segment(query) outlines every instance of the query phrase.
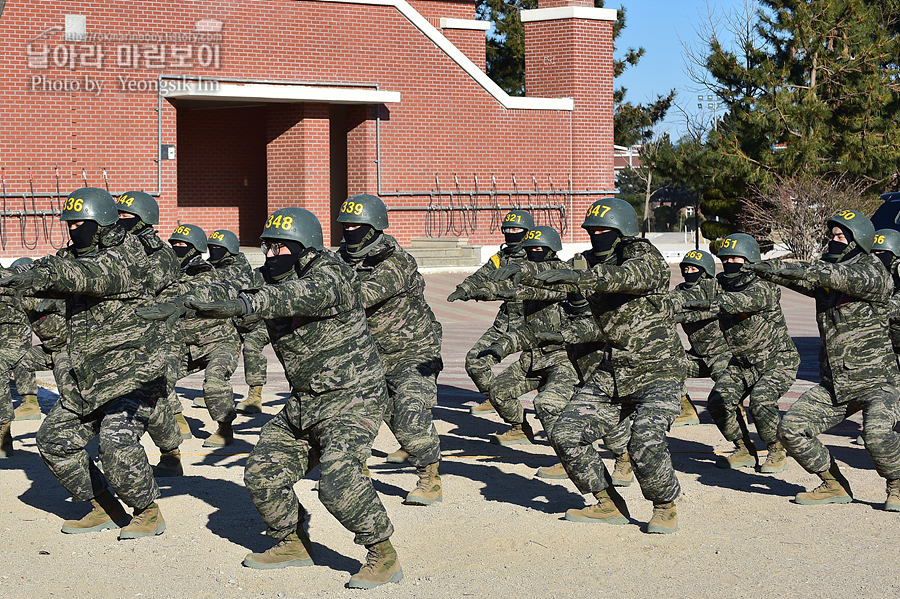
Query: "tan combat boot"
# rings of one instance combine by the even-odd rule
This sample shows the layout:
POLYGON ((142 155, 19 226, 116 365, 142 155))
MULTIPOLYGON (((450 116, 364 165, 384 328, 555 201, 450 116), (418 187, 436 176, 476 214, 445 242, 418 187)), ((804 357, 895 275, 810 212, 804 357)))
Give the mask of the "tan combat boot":
POLYGON ((169 477, 182 476, 184 472, 181 460, 181 454, 178 447, 170 451, 162 451, 159 463, 153 467, 153 472, 156 477, 169 477))
POLYGON ((540 478, 551 479, 567 479, 568 475, 563 465, 559 462, 554 465, 549 467, 542 467, 538 469, 535 475, 540 478))
POLYGON ((25 395, 21 397, 22 401, 19 407, 14 410, 15 420, 39 420, 42 414, 40 408, 37 397, 36 395, 25 395))
POLYGON ((720 456, 716 462, 717 467, 725 469, 737 469, 747 467, 752 468, 756 466, 756 459, 750 452, 743 440, 740 439, 734 442, 735 449, 732 453, 725 456, 720 456))
POLYGON ((61 532, 68 534, 79 534, 99 531, 107 529, 120 528, 117 522, 124 522, 128 520, 128 515, 118 500, 107 489, 97 494, 90 502, 92 509, 88 514, 79 520, 68 520, 63 523, 61 532))
POLYGON ((7 458, 13 454, 13 441, 11 433, 11 422, 0 426, 0 459, 7 458))
POLYGON ((165 522, 159 508, 158 504, 154 502, 141 510, 135 510, 134 516, 129 524, 121 529, 118 538, 119 540, 128 539, 132 539, 163 534, 166 528, 165 522))
POLYGON ((768 454, 764 464, 760 467, 760 472, 765 473, 777 473, 786 470, 787 466, 787 458, 786 451, 780 442, 776 442, 768 445, 768 454))
POLYGON ((192 405, 195 407, 202 408, 206 408, 207 406, 205 398, 206 397, 200 396, 195 398, 192 401, 192 405))
POLYGON ((262 397, 261 399, 262 386, 250 386, 247 397, 236 405, 235 410, 240 413, 249 414, 262 412, 262 397))
POLYGON ((216 447, 214 448, 224 447, 233 443, 234 439, 233 431, 231 422, 219 422, 216 432, 206 439, 203 444, 203 447, 216 447))
POLYGON ((185 418, 182 413, 175 414, 175 419, 178 424, 182 439, 185 440, 193 438, 190 428, 185 418))
POLYGON ((795 498, 795 503, 806 505, 811 505, 835 503, 843 504, 852 502, 852 496, 849 491, 835 475, 836 465, 835 463, 830 471, 821 472, 817 474, 823 482, 820 486, 810 492, 802 492, 797 494, 795 498))
POLYGON ((385 459, 386 462, 389 463, 401 464, 406 462, 410 454, 401 447, 397 450, 387 455, 385 459))
POLYGON ((470 408, 470 413, 474 415, 483 415, 495 412, 497 411, 495 409, 488 399, 470 408))
POLYGON ((366 564, 361 568, 359 572, 351 577, 347 584, 347 588, 371 589, 389 582, 398 583, 404 576, 396 552, 388 539, 379 543, 366 546, 368 551, 366 564))
POLYGON ((654 534, 669 534, 678 531, 678 519, 675 502, 668 502, 666 503, 654 503, 653 510, 653 515, 648 524, 647 532, 654 534))
POLYGON ((886 485, 887 497, 884 507, 885 511, 900 512, 900 479, 893 480, 888 480, 886 485))
POLYGON ((688 394, 686 392, 681 399, 681 412, 677 418, 673 421, 672 428, 677 427, 691 425, 696 425, 700 423, 699 416, 688 394))
POLYGON ((306 532, 301 525, 296 532, 290 534, 273 547, 262 553, 249 553, 241 563, 246 567, 257 569, 273 569, 289 567, 299 567, 310 566, 314 564, 312 557, 312 544, 306 532))
POLYGON ((491 442, 503 446, 509 446, 521 444, 531 444, 534 440, 533 430, 527 420, 523 419, 522 423, 512 425, 510 429, 504 433, 492 435, 491 442))
POLYGON ((419 479, 416 488, 411 491, 404 502, 407 505, 429 505, 433 503, 442 501, 442 486, 440 477, 438 473, 438 462, 425 466, 421 466, 416 468, 419 479))
POLYGON ((568 509, 565 515, 565 519, 570 521, 588 523, 602 523, 620 525, 628 523, 629 513, 624 500, 613 487, 608 487, 602 491, 593 494, 599 503, 580 509, 568 509))
POLYGON ((613 485, 617 487, 627 487, 631 485, 634 479, 633 469, 630 460, 629 454, 627 452, 623 454, 615 457, 615 463, 613 472, 611 476, 613 485))

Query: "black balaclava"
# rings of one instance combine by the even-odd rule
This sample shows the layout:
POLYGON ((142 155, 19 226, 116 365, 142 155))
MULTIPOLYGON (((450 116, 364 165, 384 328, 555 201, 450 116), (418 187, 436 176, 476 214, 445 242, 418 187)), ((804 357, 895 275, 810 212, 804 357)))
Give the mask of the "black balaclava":
POLYGON ((883 251, 875 253, 875 256, 878 258, 888 271, 890 271, 895 257, 893 253, 889 251, 883 251))
POLYGON ((89 220, 85 220, 81 225, 74 229, 69 228, 69 233, 73 248, 78 255, 84 254, 95 248, 99 242, 100 234, 100 225, 95 221, 89 220))
POLYGON ((726 275, 735 275, 739 273, 743 267, 745 263, 731 262, 723 262, 723 270, 726 275))
POLYGON ((607 259, 611 255, 620 236, 620 231, 613 229, 609 229, 611 230, 601 233, 594 231, 588 231, 594 256, 602 261, 607 259))
POLYGON ((357 253, 370 244, 379 236, 380 232, 368 224, 362 224, 352 231, 345 228, 343 233, 348 253, 357 253))
POLYGON ((209 245, 209 254, 208 261, 215 265, 223 259, 229 254, 228 250, 223 246, 209 245))
POLYGON ((198 253, 195 247, 189 243, 184 246, 173 246, 173 250, 178 258, 180 265, 183 265, 190 261, 198 253))
POLYGON ((860 248, 853 238, 852 232, 847 228, 840 225, 836 225, 843 233, 846 239, 851 240, 848 244, 831 239, 828 243, 828 247, 826 253, 822 258, 824 261, 833 263, 842 262, 854 257, 863 251, 860 248))
POLYGON ((689 272, 691 273, 685 271, 685 266, 682 266, 681 269, 682 273, 685 283, 692 285, 695 283, 703 276, 704 272, 703 270, 698 270, 695 272, 689 272))
POLYGON ((134 215, 133 217, 129 218, 124 218, 120 217, 119 222, 126 232, 130 232, 136 234, 144 228, 145 224, 138 216, 134 215))
POLYGON ((531 247, 526 247, 525 251, 527 255, 527 259, 531 262, 544 262, 555 256, 555 252, 548 247, 540 246, 533 246, 531 247))
POLYGON ((502 232, 504 236, 505 242, 507 245, 512 246, 519 244, 523 241, 528 231, 523 229, 519 232, 514 233, 509 231, 508 229, 503 229, 502 232))
POLYGON ((279 240, 285 247, 289 253, 286 254, 283 252, 276 256, 266 256, 265 262, 264 266, 270 279, 277 281, 282 279, 290 273, 299 259, 309 251, 299 242, 291 240, 279 240))

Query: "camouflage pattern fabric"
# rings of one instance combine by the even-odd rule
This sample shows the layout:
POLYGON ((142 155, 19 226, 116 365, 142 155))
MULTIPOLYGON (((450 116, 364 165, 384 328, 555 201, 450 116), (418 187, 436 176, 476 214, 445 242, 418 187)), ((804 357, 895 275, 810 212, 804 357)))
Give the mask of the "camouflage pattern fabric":
POLYGON ((630 422, 630 437, 627 448, 635 474, 645 498, 655 503, 674 501, 680 493, 680 487, 673 468, 665 434, 680 412, 680 381, 661 381, 649 385, 632 396, 609 397, 593 380, 576 393, 557 420, 551 441, 569 477, 581 493, 596 493, 606 488, 610 477, 593 442, 630 422))
POLYGON ((894 352, 900 361, 900 260, 895 260, 891 268, 891 272, 893 283, 893 291, 888 306, 888 312, 889 334, 894 352))
POLYGON ((196 372, 204 371, 203 394, 207 409, 212 419, 218 422, 232 422, 236 417, 234 406, 233 390, 230 379, 237 367, 240 346, 237 341, 222 341, 198 346, 189 346, 183 355, 178 380, 196 372))
MULTIPOLYGON (((241 340, 245 382, 249 386, 264 386, 267 381, 267 361, 263 353, 265 346, 269 344, 268 334, 265 324, 260 320, 246 321, 239 317, 233 320, 241 340)), ((214 265, 219 275, 221 280, 235 281, 243 290, 254 286, 254 270, 243 253, 235 255, 229 255, 214 265)))
POLYGON ((442 367, 440 356, 442 330, 424 296, 425 283, 414 259, 391 237, 382 233, 379 238, 358 252, 350 252, 344 243, 338 255, 351 266, 359 280, 361 301, 365 311, 369 329, 384 364, 388 398, 384 419, 402 447, 410 454, 409 463, 415 466, 424 466, 440 461, 440 440, 432 420, 431 410, 437 405, 437 377, 442 367))
MULTIPOLYGON (((31 347, 31 332, 28 319, 19 301, 13 296, 0 296, 0 425, 4 425, 14 419, 12 397, 9 384, 9 380, 16 366, 31 347)), ((0 268, 0 276, 6 276, 15 272, 4 268, 0 268)))
MULTIPOLYGON (((494 343, 503 334, 520 326, 523 322, 523 307, 520 301, 503 301, 492 325, 467 353, 465 361, 466 371, 481 393, 488 397, 494 378, 491 368, 496 362, 489 357, 479 357, 483 350, 494 343)), ((457 290, 467 293, 476 292, 484 288, 492 281, 489 275, 498 269, 512 263, 523 263, 527 261, 527 255, 521 245, 509 246, 503 244, 498 253, 493 256, 473 274, 468 276, 457 286, 457 290)))
MULTIPOLYGON (((356 543, 371 544, 388 538, 393 530, 386 512, 362 469, 383 416, 387 397, 383 366, 367 324, 359 283, 351 268, 328 250, 312 250, 300 257, 293 272, 280 282, 246 290, 241 295, 253 315, 264 318, 274 350, 284 370, 292 391, 280 413, 265 426, 245 468, 245 483, 271 537, 282 538, 295 530, 301 513, 292 485, 313 467, 315 453, 322 464, 319 497, 328 510, 355 536, 356 543)), ((224 283, 206 288, 204 301, 233 299, 240 290, 224 283)))
POLYGON ((817 322, 823 347, 820 357, 821 384, 807 392, 790 407, 777 433, 791 456, 810 472, 821 472, 828 469, 831 459, 828 451, 815 437, 857 410, 862 410, 864 421, 864 442, 880 475, 890 480, 900 478, 900 435, 892 429, 898 419, 898 369, 886 322, 893 285, 890 275, 873 255, 862 253, 838 264, 824 261, 789 263, 779 260, 768 261, 760 276, 815 298, 817 322))
POLYGON ((133 508, 142 509, 159 498, 159 490, 140 442, 152 410, 151 404, 160 390, 150 388, 131 392, 107 403, 93 413, 81 416, 70 410, 63 401, 57 402, 47 415, 37 434, 37 446, 46 465, 76 501, 88 501, 111 485, 120 499, 133 508), (84 449, 88 442, 98 435, 102 473, 84 449))
POLYGON ((681 310, 682 302, 692 299, 714 299, 718 293, 718 283, 715 278, 704 276, 694 284, 682 283, 669 293, 677 320, 681 325, 688 339, 691 348, 687 353, 688 360, 686 378, 708 377, 716 381, 724 371, 731 357, 731 351, 719 326, 718 315, 710 311, 690 310, 681 310))

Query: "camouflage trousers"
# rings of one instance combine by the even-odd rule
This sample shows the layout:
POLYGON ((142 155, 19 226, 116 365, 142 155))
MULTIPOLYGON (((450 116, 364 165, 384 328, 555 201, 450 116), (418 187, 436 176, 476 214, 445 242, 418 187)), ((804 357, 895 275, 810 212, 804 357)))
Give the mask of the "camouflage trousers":
POLYGON ((437 405, 437 377, 442 367, 439 358, 430 361, 406 360, 391 365, 389 360, 385 360, 385 379, 388 393, 388 397, 384 415, 384 420, 404 450, 410 454, 408 460, 412 466, 424 466, 439 462, 441 457, 440 440, 433 422, 431 410, 437 405))
POLYGON ((467 352, 465 360, 465 370, 478 389, 484 396, 489 396, 494 382, 492 367, 499 362, 492 356, 479 356, 485 349, 497 341, 505 333, 493 325, 479 339, 471 349, 467 352))
POLYGON ((820 384, 805 392, 786 412, 778 429, 778 436, 791 456, 809 473, 819 473, 829 469, 832 455, 817 437, 857 412, 862 411, 863 419, 863 441, 879 475, 889 480, 900 479, 900 434, 892 430, 900 418, 899 390, 889 386, 859 394, 848 402, 837 404, 834 389, 820 384))
POLYGON ((4 425, 10 422, 14 419, 14 412, 11 392, 9 384, 10 375, 13 373, 14 366, 20 361, 27 351, 27 347, 17 346, 0 348, 0 371, 6 375, 0 375, 0 409, 0 425, 4 425))
POLYGON ((151 398, 159 395, 152 390, 143 390, 133 392, 111 401, 83 418, 66 408, 62 402, 57 402, 46 417, 36 436, 37 446, 45 464, 76 501, 88 501, 110 485, 120 499, 133 508, 142 509, 159 498, 159 491, 146 455, 140 442, 153 408, 151 398), (87 443, 98 435, 100 460, 104 471, 102 473, 85 450, 87 443))
POLYGON ((630 437, 627 447, 635 474, 645 498, 657 504, 676 500, 681 491, 672 464, 666 434, 680 410, 680 380, 654 382, 633 395, 622 397, 610 397, 594 384, 589 382, 572 398, 559 417, 551 437, 551 443, 570 478, 581 493, 596 493, 606 488, 611 479, 593 442, 604 437, 619 424, 630 419, 630 437))
POLYGON ((267 381, 267 369, 268 363, 263 351, 265 347, 269 342, 268 330, 263 320, 259 320, 258 325, 250 329, 238 329, 242 342, 242 351, 245 383, 249 386, 264 386, 267 381))
MULTIPOLYGON (((291 426, 284 409, 261 428, 259 440, 247 459, 243 479, 254 504, 267 527, 267 536, 280 540, 297 530, 305 511, 293 489, 294 485, 318 463, 320 467, 319 498, 328 511, 348 530, 354 533, 356 544, 369 545, 388 539, 393 532, 393 527, 369 477, 363 476, 363 469, 379 427, 380 422, 363 413, 351 412, 323 420, 303 431, 291 426)), ((288 402, 297 401, 289 397, 288 402)))
POLYGON ((691 351, 686 352, 687 355, 685 378, 709 378, 714 381, 718 381, 727 369, 731 359, 731 356, 727 354, 713 357, 703 357, 696 354, 691 351))
POLYGON ((489 398, 491 403, 505 422, 512 424, 521 424, 524 419, 524 408, 518 398, 528 392, 538 390, 539 392, 534 399, 535 412, 549 438, 559 416, 570 400, 579 381, 578 376, 572 364, 567 361, 542 369, 531 369, 532 353, 527 351, 521 353, 520 358, 497 376, 491 389, 489 398))
MULTIPOLYGON (((16 391, 20 397, 27 395, 37 395, 38 391, 38 386, 36 381, 35 372, 39 370, 50 370, 52 366, 47 367, 45 363, 40 365, 44 367, 39 367, 31 361, 29 357, 31 353, 30 348, 22 358, 14 365, 13 370, 15 381, 16 391)), ((38 345, 33 347, 41 348, 42 346, 38 345)))
POLYGON ((232 386, 230 380, 237 367, 239 348, 238 343, 222 342, 217 342, 201 346, 189 346, 182 358, 182 364, 179 380, 191 374, 204 370, 203 395, 209 413, 212 419, 217 422, 232 422, 236 417, 232 386))
POLYGON ((749 397, 749 408, 754 420, 757 431, 761 440, 768 445, 778 441, 777 433, 780 417, 778 401, 790 388, 796 379, 799 363, 799 356, 792 354, 769 362, 763 367, 741 365, 733 358, 728 367, 715 384, 708 398, 708 411, 726 440, 733 442, 742 438, 737 411, 744 398, 749 397))

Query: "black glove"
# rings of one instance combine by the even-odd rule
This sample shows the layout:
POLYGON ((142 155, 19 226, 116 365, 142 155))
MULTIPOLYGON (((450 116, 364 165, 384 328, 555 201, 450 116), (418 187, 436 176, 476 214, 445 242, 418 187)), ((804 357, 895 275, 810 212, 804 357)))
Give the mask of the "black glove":
POLYGON ((467 299, 485 301, 491 301, 495 299, 493 295, 486 290, 482 289, 475 289, 467 293, 467 299))
POLYGON ((543 343, 564 344, 565 342, 563 335, 561 333, 553 331, 537 331, 535 334, 535 338, 539 343, 543 343))
POLYGON ((33 289, 41 278, 40 272, 31 269, 24 272, 21 272, 0 278, 0 286, 15 289, 33 289))
POLYGON ((512 280, 513 284, 518 285, 521 281, 523 274, 521 268, 516 264, 508 264, 498 269, 490 274, 492 280, 497 281, 512 280))
POLYGON ((762 262, 756 263, 745 264, 744 268, 759 275, 773 272, 775 270, 770 262, 762 262))
POLYGON ((460 300, 464 301, 468 299, 466 291, 458 288, 448 296, 447 301, 450 302, 460 300))
POLYGON ((783 267, 773 272, 777 275, 786 279, 797 280, 804 280, 807 278, 808 272, 805 268, 787 263, 782 266, 783 267))
POLYGON ((184 302, 178 301, 174 301, 138 308, 134 311, 137 315, 147 320, 166 320, 179 318, 186 313, 184 302))
POLYGON ((547 283, 573 283, 578 281, 581 276, 578 272, 568 269, 553 269, 538 273, 535 277, 535 279, 547 283))
POLYGON ((188 301, 185 305, 189 308, 196 311, 198 316, 208 318, 225 319, 245 315, 245 303, 240 299, 227 300, 211 302, 188 301))
POLYGON ((702 299, 697 300, 693 300, 687 301, 682 304, 682 308, 685 310, 696 310, 705 311, 710 309, 711 304, 710 300, 702 299))

